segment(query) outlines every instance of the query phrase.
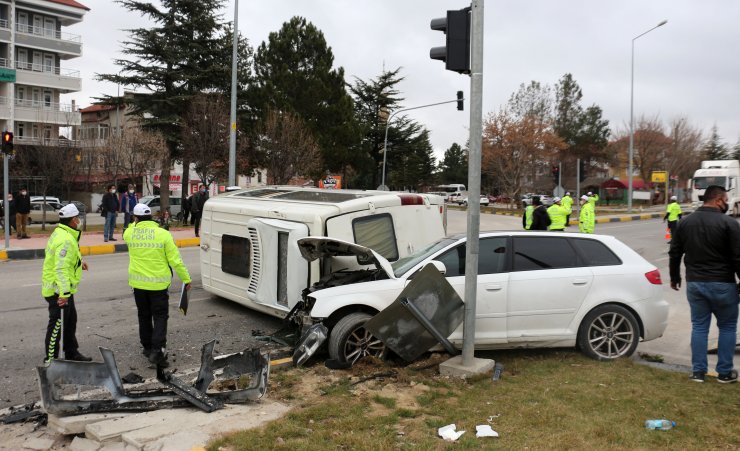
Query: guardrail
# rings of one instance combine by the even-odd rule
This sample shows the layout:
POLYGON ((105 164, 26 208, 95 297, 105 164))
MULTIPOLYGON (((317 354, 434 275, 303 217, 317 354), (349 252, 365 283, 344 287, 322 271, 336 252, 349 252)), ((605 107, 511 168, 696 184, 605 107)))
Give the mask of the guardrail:
POLYGON ((79 70, 65 69, 54 66, 49 66, 42 63, 36 63, 16 61, 15 65, 16 69, 28 71, 47 73, 69 78, 80 78, 80 74, 79 70))
POLYGON ((46 38, 72 42, 81 43, 81 36, 79 35, 63 32, 56 30, 51 30, 46 28, 23 24, 16 24, 16 32, 39 37, 44 37, 46 38))
MULTIPOLYGON (((66 103, 48 102, 39 100, 19 99, 15 99, 15 106, 26 108, 41 109, 62 112, 76 112, 80 109, 75 105, 66 103)), ((7 105, 10 103, 10 99, 4 96, 0 96, 0 105, 7 105)))

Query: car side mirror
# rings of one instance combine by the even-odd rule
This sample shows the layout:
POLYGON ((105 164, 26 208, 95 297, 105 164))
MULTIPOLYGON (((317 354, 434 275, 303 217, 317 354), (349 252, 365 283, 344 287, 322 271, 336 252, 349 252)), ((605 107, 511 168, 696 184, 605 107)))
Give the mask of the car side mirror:
POLYGON ((435 267, 442 275, 446 274, 446 268, 445 264, 440 261, 432 260, 430 263, 435 266, 435 267))

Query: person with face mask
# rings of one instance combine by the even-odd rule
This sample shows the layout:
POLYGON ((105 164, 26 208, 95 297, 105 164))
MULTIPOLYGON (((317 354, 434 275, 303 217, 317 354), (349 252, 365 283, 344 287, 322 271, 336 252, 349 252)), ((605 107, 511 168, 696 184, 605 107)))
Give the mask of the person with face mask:
POLYGON ((590 200, 589 196, 583 195, 580 201, 581 208, 579 216, 579 231, 582 233, 594 233, 595 223, 595 213, 593 204, 590 200))
POLYGON ((199 190, 197 194, 193 196, 191 208, 191 214, 194 220, 195 236, 199 238, 199 231, 203 208, 204 204, 208 199, 208 192, 206 186, 202 185, 199 190))
POLYGON ((128 190, 123 196, 121 200, 121 206, 120 210, 124 215, 124 222, 123 227, 124 231, 129 225, 132 221, 133 215, 133 210, 134 206, 138 203, 138 198, 136 195, 134 187, 131 185, 129 185, 128 190))
POLYGON ((687 282, 686 293, 690 309, 692 327, 691 336, 692 373, 689 379, 696 382, 704 382, 708 367, 707 359, 708 335, 713 314, 719 331, 716 371, 719 383, 732 383, 737 381, 738 374, 733 361, 736 347, 739 304, 737 277, 740 278, 740 224, 733 218, 727 216, 728 206, 728 194, 723 186, 712 185, 705 190, 703 205, 679 222, 672 238, 669 252, 670 284, 672 289, 679 290, 681 283, 680 265, 683 257, 687 282))
POLYGON ((104 234, 104 242, 113 241, 117 241, 114 237, 116 219, 119 208, 119 200, 117 194, 116 185, 109 185, 107 191, 102 200, 102 208, 105 219, 104 234))
POLYGON ((30 197, 25 188, 22 188, 15 200, 17 237, 19 239, 24 239, 29 238, 27 231, 28 218, 30 213, 31 208, 30 197))
POLYGON ((59 224, 52 233, 46 245, 42 274, 42 295, 48 304, 49 318, 45 340, 45 362, 58 358, 60 349, 63 349, 66 360, 84 361, 91 361, 92 359, 81 354, 78 349, 79 345, 76 338, 77 315, 74 297, 81 279, 81 272, 88 269, 87 263, 82 260, 79 244, 81 233, 78 229, 81 223, 78 210, 74 204, 67 204, 59 210, 59 224), (64 343, 57 342, 61 334, 64 343))
POLYGON ((8 219, 9 233, 14 233, 17 231, 16 224, 16 204, 14 199, 12 193, 8 193, 7 200, 4 204, 4 207, 8 209, 7 214, 8 212, 8 219))

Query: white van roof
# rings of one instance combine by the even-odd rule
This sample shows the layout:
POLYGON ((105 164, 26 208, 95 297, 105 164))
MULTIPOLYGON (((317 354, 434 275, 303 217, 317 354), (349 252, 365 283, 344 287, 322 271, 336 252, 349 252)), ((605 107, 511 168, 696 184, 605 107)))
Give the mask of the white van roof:
POLYGON ((376 208, 406 205, 422 205, 426 203, 434 205, 443 205, 443 198, 434 195, 368 190, 330 190, 318 188, 309 188, 294 186, 271 186, 267 187, 250 188, 226 193, 210 198, 204 208, 214 210, 235 210, 246 214, 268 213, 274 217, 282 216, 280 212, 290 213, 292 217, 304 215, 311 217, 326 214, 332 215, 368 209, 369 204, 376 208))

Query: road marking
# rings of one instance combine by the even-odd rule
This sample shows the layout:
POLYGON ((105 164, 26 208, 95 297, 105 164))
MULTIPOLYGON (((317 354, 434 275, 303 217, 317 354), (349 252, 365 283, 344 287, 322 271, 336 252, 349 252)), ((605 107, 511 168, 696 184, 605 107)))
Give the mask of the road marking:
POLYGON ((31 287, 40 286, 43 284, 39 283, 35 283, 31 284, 25 284, 21 286, 23 287, 31 287))

